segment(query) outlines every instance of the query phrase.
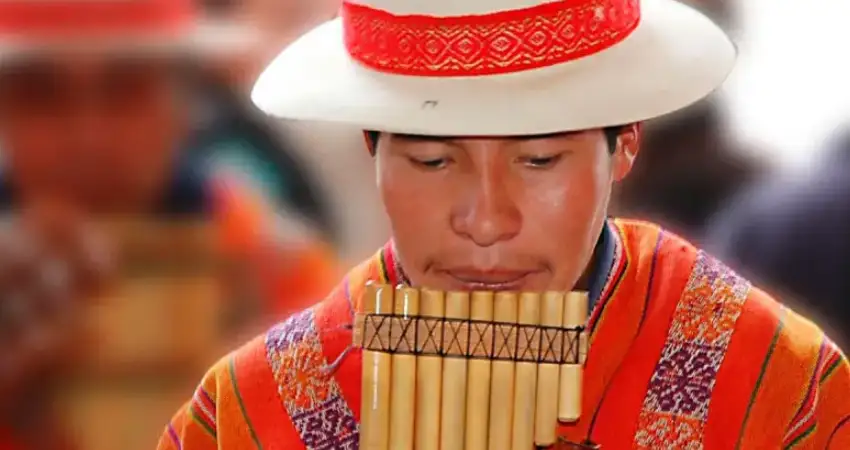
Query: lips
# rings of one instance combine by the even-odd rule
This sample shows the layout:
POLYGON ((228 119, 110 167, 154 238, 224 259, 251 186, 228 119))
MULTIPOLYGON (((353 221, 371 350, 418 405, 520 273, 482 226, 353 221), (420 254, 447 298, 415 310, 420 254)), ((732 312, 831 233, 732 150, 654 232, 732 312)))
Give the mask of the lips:
POLYGON ((489 290, 494 291, 519 289, 533 272, 526 270, 506 270, 500 269, 484 271, 464 268, 443 270, 443 273, 448 277, 455 288, 465 290, 489 290))

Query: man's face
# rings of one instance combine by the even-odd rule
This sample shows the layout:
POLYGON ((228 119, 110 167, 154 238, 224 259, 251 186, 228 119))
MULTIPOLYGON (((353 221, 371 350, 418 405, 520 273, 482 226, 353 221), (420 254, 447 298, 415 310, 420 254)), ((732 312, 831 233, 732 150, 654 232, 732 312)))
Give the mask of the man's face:
POLYGON ((437 138, 384 134, 379 138, 377 150, 378 184, 391 224, 400 260, 412 283, 444 290, 567 290, 573 288, 587 265, 604 224, 612 182, 625 176, 631 166, 634 150, 618 143, 616 153, 611 154, 604 133, 600 130, 525 138, 437 138))
POLYGON ((0 147, 10 166, 8 175, 25 201, 33 198, 60 195, 94 212, 122 212, 126 208, 139 208, 154 198, 164 183, 174 150, 182 136, 183 128, 176 71, 171 60, 122 58, 114 56, 55 56, 15 62, 0 68, 0 147))

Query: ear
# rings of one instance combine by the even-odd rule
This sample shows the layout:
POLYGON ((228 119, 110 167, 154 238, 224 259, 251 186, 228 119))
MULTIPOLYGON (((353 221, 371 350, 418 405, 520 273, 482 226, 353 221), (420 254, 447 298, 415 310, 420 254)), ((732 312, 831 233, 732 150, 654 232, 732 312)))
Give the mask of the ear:
POLYGON ((635 123, 630 125, 625 126, 619 135, 617 141, 617 145, 613 157, 613 179, 618 182, 623 180, 630 172, 633 166, 640 147, 641 133, 641 123, 635 123))

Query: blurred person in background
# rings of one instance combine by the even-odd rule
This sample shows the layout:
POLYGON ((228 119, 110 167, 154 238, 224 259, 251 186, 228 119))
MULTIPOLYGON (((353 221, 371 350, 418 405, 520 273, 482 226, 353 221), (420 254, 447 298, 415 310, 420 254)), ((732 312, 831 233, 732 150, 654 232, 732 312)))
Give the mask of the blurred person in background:
POLYGON ((305 31, 338 14, 341 0, 202 0, 205 10, 212 16, 248 27, 259 36, 248 50, 220 59, 210 72, 221 90, 236 91, 237 95, 230 95, 238 104, 237 108, 245 112, 245 116, 277 133, 281 141, 292 142, 293 157, 304 162, 310 173, 317 175, 322 182, 322 193, 330 212, 327 217, 333 222, 332 236, 340 258, 350 263, 355 263, 368 255, 389 237, 389 229, 373 183, 374 167, 358 153, 362 146, 362 131, 356 128, 316 122, 295 122, 269 118, 261 113, 247 99, 251 87, 263 68, 285 47, 305 31))
POLYGON ((740 49, 743 64, 727 85, 725 94, 733 120, 731 124, 740 141, 756 144, 775 169, 737 196, 712 219, 706 238, 706 246, 743 274, 761 282, 770 291, 793 301, 798 309, 819 320, 845 347, 850 344, 850 280, 847 261, 850 256, 850 232, 846 223, 850 213, 850 84, 850 66, 834 55, 845 53, 850 34, 846 19, 850 13, 850 1, 826 0, 808 3, 741 0, 739 7, 744 25, 740 49))
POLYGON ((224 82, 203 64, 193 66, 191 82, 197 91, 197 97, 193 103, 195 123, 191 139, 187 146, 187 157, 195 163, 230 172, 234 176, 239 176, 265 198, 269 204, 283 216, 306 222, 324 242, 335 243, 338 239, 338 226, 325 192, 324 181, 314 174, 315 170, 304 161, 299 148, 279 130, 277 124, 258 112, 245 98, 243 93, 224 82))
POLYGON ((702 242, 711 217, 739 192, 755 180, 762 171, 756 160, 737 150, 724 134, 717 106, 713 101, 703 101, 668 118, 647 123, 643 130, 644 153, 635 163, 633 175, 617 186, 613 208, 615 215, 644 219, 659 223, 694 242, 702 242))
MULTIPOLYGON (((230 243, 233 248, 254 249, 268 258, 262 266, 268 271, 265 307, 263 311, 268 316, 281 317, 295 311, 301 302, 320 297, 337 266, 338 224, 327 196, 325 183, 298 150, 298 145, 244 100, 240 91, 225 83, 202 64, 191 71, 191 86, 196 94, 192 100, 194 124, 190 139, 185 142, 183 158, 187 166, 219 175, 238 184, 243 191, 251 192, 254 202, 263 212, 251 214, 254 218, 232 228, 234 238, 243 241, 230 243), (268 243, 254 240, 253 229, 258 227, 271 234, 272 252, 260 248, 268 243), (242 232, 235 231, 242 226, 242 232)), ((244 204, 247 198, 243 195, 233 198, 244 204)))
MULTIPOLYGON (((91 223, 102 217, 127 216, 173 217, 204 216, 215 222, 226 251, 255 265, 247 276, 256 277, 264 303, 254 310, 276 313, 277 318, 308 304, 327 291, 336 274, 332 254, 309 224, 279 215, 250 177, 217 160, 202 148, 186 148, 205 140, 194 132, 194 87, 185 65, 193 58, 204 60, 239 51, 251 42, 251 34, 240 28, 200 23, 194 4, 190 0, 76 1, 46 1, 14 0, 0 3, 0 140, 3 156, 0 177, 0 208, 10 218, 0 233, 0 447, 25 449, 62 448, 45 401, 57 379, 74 317, 85 299, 107 278, 108 243, 99 242, 91 223)), ((234 309, 251 309, 251 305, 239 304, 234 309)))
MULTIPOLYGON (((702 242, 709 219, 739 192, 755 180, 763 171, 759 161, 743 151, 729 136, 723 118, 722 98, 713 94, 707 98, 669 116, 646 122, 642 130, 642 153, 629 177, 617 186, 613 199, 612 211, 616 215, 645 219, 658 223, 696 243, 702 242)), ((689 0, 684 1, 712 18, 728 32, 734 36, 738 21, 734 19, 734 6, 731 0, 689 0)))
POLYGON ((248 94, 254 82, 265 67, 281 50, 299 36, 316 25, 335 16, 340 8, 342 0, 198 0, 208 16, 249 27, 257 36, 250 47, 225 59, 221 59, 217 69, 221 77, 228 79, 231 85, 248 94))
POLYGON ((237 25, 251 32, 254 37, 241 51, 209 59, 195 72, 197 86, 202 90, 203 96, 198 115, 204 123, 199 143, 194 144, 201 158, 213 160, 232 169, 242 169, 248 177, 255 179, 255 184, 271 201, 290 213, 299 214, 320 231, 325 240, 336 243, 339 238, 338 224, 326 195, 325 181, 316 177, 317 168, 305 161, 303 149, 282 129, 280 123, 259 112, 248 98, 248 88, 273 55, 270 51, 281 47, 301 30, 314 24, 318 17, 334 13, 336 2, 322 1, 317 2, 262 0, 199 0, 198 4, 206 16, 221 22, 237 25))
POLYGON ((824 153, 825 158, 802 176, 771 178, 742 193, 713 219, 706 245, 716 254, 722 257, 743 274, 761 282, 772 291, 795 301, 799 309, 820 320, 844 346, 850 345, 850 266, 850 228, 847 224, 850 219, 850 133, 846 132, 838 136, 824 153))

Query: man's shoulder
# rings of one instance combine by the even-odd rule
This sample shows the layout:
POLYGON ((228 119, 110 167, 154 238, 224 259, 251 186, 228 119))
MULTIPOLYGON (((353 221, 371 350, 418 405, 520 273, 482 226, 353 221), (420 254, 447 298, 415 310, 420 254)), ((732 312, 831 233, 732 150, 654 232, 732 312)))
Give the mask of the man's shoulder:
POLYGON ((161 448, 211 448, 212 442, 219 448, 245 448, 259 446, 261 442, 276 442, 285 445, 301 441, 302 420, 312 420, 306 413, 319 410, 331 400, 342 406, 338 389, 324 372, 323 341, 316 330, 315 307, 300 312, 273 326, 223 357, 207 371, 187 404, 174 416, 161 441, 161 448))
POLYGON ((652 274, 648 277, 658 284, 658 280, 680 280, 680 283, 665 283, 672 291, 663 291, 673 297, 687 293, 703 295, 711 291, 713 298, 726 297, 743 299, 750 283, 713 256, 677 234, 656 224, 644 221, 618 218, 611 221, 612 226, 617 231, 625 256, 624 258, 634 273, 652 274))
POLYGON ((302 310, 271 326, 231 353, 227 358, 248 376, 256 375, 261 371, 277 372, 284 360, 303 356, 308 349, 313 350, 319 345, 319 335, 316 325, 316 315, 317 305, 309 308, 302 310))
POLYGON ((342 364, 351 347, 352 337, 349 323, 345 323, 348 316, 333 309, 335 303, 326 301, 304 310, 273 326, 234 352, 230 357, 229 370, 236 397, 241 403, 240 412, 252 426, 261 441, 289 443, 302 440, 314 421, 333 411, 341 421, 335 425, 334 437, 348 441, 353 438, 353 411, 348 405, 349 398, 343 395, 345 382, 352 379, 350 372, 351 364, 342 364), (333 375, 347 371, 345 376, 333 375))
POLYGON ((822 327, 805 314, 802 308, 784 303, 757 288, 753 288, 748 298, 748 306, 747 310, 753 321, 761 326, 772 326, 773 336, 771 344, 772 356, 779 361, 786 361, 791 364, 818 364, 822 370, 828 369, 828 366, 844 358, 840 348, 827 334, 822 327))
POLYGON ((686 269, 694 264, 699 254, 699 249, 690 242, 674 232, 655 223, 641 220, 621 218, 617 218, 610 221, 620 238, 631 260, 653 265, 660 263, 677 265, 677 269, 686 269))
POLYGON ((338 299, 329 298, 309 308, 302 310, 275 324, 237 349, 228 356, 235 371, 235 375, 249 383, 253 383, 255 377, 273 377, 276 386, 284 386, 287 382, 283 377, 295 366, 312 370, 313 367, 319 368, 330 363, 346 349, 351 340, 351 330, 350 321, 346 321, 348 314, 344 311, 337 311, 338 307, 347 307, 347 304, 339 305, 338 299), (305 358, 310 359, 309 367, 303 365, 305 358))
POLYGON ((707 326, 711 328, 724 329, 723 321, 730 321, 729 346, 747 347, 751 359, 780 367, 806 367, 814 370, 813 364, 819 366, 818 370, 827 370, 827 365, 843 359, 840 349, 815 322, 805 315, 802 309, 770 294, 704 251, 697 250, 697 259, 689 278, 689 290, 685 292, 680 300, 679 308, 689 306, 695 308, 693 312, 706 314, 707 326))
POLYGON ((847 362, 838 345, 806 314, 805 309, 782 298, 776 298, 707 252, 651 223, 631 221, 618 221, 618 225, 625 235, 631 235, 635 243, 630 246, 631 251, 641 254, 636 264, 649 275, 644 277, 662 302, 675 302, 670 334, 677 339, 677 344, 688 342, 710 352, 736 369, 731 371, 742 377, 743 367, 750 365, 752 381, 763 386, 763 390, 782 396, 803 386, 818 387, 810 380, 817 379, 822 384, 834 378, 840 379, 829 388, 839 390, 850 388, 850 381, 831 376, 838 372, 848 373, 847 362))
MULTIPOLYGON (((197 391, 203 394, 201 398, 208 396, 213 403, 218 403, 221 397, 238 400, 238 408, 234 412, 251 415, 267 413, 256 408, 264 409, 268 399, 284 397, 288 388, 294 386, 305 376, 305 372, 315 372, 321 369, 323 358, 322 342, 315 324, 315 306, 297 313, 258 334, 217 361, 204 375, 197 391)), ((275 410, 279 409, 281 398, 272 404, 275 410)), ((316 376, 319 372, 308 375, 316 376)))
POLYGON ((696 315, 699 306, 719 308, 715 311, 704 311, 718 317, 735 317, 736 328, 748 327, 750 332, 757 329, 769 334, 775 345, 783 347, 785 356, 793 358, 808 358, 819 352, 822 345, 830 345, 822 329, 801 313, 799 308, 767 293, 708 252, 700 249, 683 238, 652 223, 618 218, 615 222, 625 237, 633 253, 639 253, 643 250, 641 259, 656 272, 653 277, 662 278, 670 274, 683 279, 684 291, 677 297, 681 308, 687 308, 696 315))
POLYGON ((237 375, 241 376, 240 369, 247 368, 248 375, 263 371, 272 373, 277 381, 285 384, 286 380, 279 378, 288 373, 286 367, 297 364, 301 369, 324 366, 332 363, 349 349, 352 339, 353 310, 352 299, 357 297, 374 269, 374 264, 368 261, 355 268, 322 300, 289 316, 285 319, 273 325, 234 352, 231 356, 236 363, 237 375), (305 358, 311 359, 310 363, 302 363, 305 358))

